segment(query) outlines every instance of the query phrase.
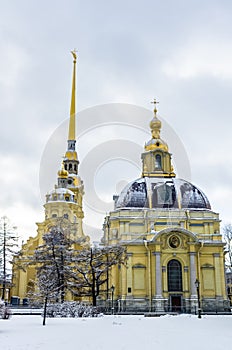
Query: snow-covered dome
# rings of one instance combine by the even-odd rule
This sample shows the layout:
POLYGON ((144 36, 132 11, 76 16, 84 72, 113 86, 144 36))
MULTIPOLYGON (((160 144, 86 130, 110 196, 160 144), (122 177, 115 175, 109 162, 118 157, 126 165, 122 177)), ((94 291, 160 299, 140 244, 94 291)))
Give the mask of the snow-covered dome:
POLYGON ((205 194, 197 187, 191 183, 183 179, 151 177, 142 177, 130 183, 123 189, 116 202, 116 208, 128 207, 133 208, 137 207, 142 208, 172 208, 211 209, 210 204, 205 194))

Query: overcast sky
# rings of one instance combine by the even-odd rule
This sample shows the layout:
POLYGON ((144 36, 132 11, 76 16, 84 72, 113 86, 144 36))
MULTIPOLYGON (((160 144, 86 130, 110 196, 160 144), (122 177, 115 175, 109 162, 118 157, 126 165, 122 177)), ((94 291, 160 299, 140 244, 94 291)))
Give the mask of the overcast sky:
MULTIPOLYGON (((51 183, 40 179, 43 169, 47 146, 59 130, 63 130, 63 148, 66 148, 67 120, 69 114, 72 64, 70 49, 78 49, 77 77, 77 108, 82 121, 90 115, 85 110, 92 112, 102 105, 115 103, 136 106, 142 111, 152 110, 151 100, 155 97, 159 100, 159 113, 165 123, 179 138, 191 167, 191 181, 203 190, 208 197, 213 210, 220 213, 222 224, 232 221, 231 209, 232 205, 231 108, 232 76, 232 2, 228 0, 138 1, 92 1, 43 1, 1 1, 0 6, 0 105, 1 125, 0 146, 1 182, 0 215, 7 215, 18 228, 20 235, 25 239, 36 234, 36 223, 43 220, 44 192, 52 190, 56 179, 56 171, 47 163, 48 172, 52 172, 54 177, 51 183)), ((147 130, 137 125, 139 118, 135 118, 135 125, 127 126, 113 118, 109 111, 109 123, 100 129, 89 125, 80 138, 78 148, 79 160, 84 163, 88 154, 98 146, 98 154, 104 153, 104 143, 121 139, 125 144, 125 148, 130 150, 133 142, 142 147, 136 153, 141 152, 145 141, 149 140, 149 127, 150 115, 144 112, 144 120, 147 130), (137 127, 138 133, 129 132, 137 127)), ((122 159, 110 165, 103 157, 94 172, 93 183, 96 192, 103 202, 109 202, 109 198, 127 182, 141 175, 139 166, 133 159, 130 163, 128 153, 124 165, 122 159), (111 177, 111 183, 101 179, 111 177)), ((92 229, 101 227, 105 208, 98 215, 92 229)), ((57 168, 65 150, 56 147, 54 156, 57 160, 57 168)), ((89 181, 84 170, 82 176, 86 188, 89 181)), ((178 156, 170 146, 175 164, 178 156)), ((164 138, 169 143, 173 141, 164 138)))

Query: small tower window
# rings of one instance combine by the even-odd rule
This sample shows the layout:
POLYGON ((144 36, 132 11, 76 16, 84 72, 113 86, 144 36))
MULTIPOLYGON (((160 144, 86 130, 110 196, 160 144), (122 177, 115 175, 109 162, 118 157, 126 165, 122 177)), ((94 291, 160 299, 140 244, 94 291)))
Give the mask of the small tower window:
POLYGON ((69 164, 69 170, 73 169, 72 168, 72 164, 69 164))
POLYGON ((65 196, 65 200, 68 201, 69 201, 69 196, 65 196))
POLYGON ((161 163, 161 155, 159 154, 158 153, 155 157, 155 168, 157 169, 161 169, 162 168, 161 163))

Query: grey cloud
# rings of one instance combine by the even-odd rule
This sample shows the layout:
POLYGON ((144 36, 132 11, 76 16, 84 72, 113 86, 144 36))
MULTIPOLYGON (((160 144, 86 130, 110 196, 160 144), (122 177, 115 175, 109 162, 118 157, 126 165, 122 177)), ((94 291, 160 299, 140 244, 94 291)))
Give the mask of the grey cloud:
MULTIPOLYGON (((121 0, 114 4, 106 1, 86 2, 74 1, 6 2, 1 5, 0 19, 2 24, 0 43, 1 51, 7 53, 10 47, 15 49, 14 60, 22 60, 14 79, 9 82, 12 73, 8 69, 12 61, 3 61, 4 55, 0 58, 1 129, 0 134, 0 155, 21 159, 23 154, 25 168, 22 175, 14 164, 8 165, 6 172, 13 172, 24 179, 13 193, 6 182, 3 187, 3 198, 13 200, 14 196, 38 209, 36 195, 32 188, 37 185, 40 157, 50 135, 68 117, 71 85, 71 60, 70 49, 76 47, 79 52, 77 75, 78 112, 90 106, 112 102, 126 102, 152 109, 149 102, 154 96, 160 100, 159 113, 175 130, 187 151, 193 170, 192 181, 214 196, 214 187, 220 186, 223 177, 224 186, 230 190, 230 162, 226 160, 223 167, 219 161, 220 156, 231 149, 231 78, 203 74, 186 80, 176 76, 169 76, 163 69, 164 63, 172 61, 178 51, 190 48, 200 39, 206 45, 215 38, 217 42, 223 42, 228 49, 220 50, 220 56, 224 58, 230 45, 232 4, 227 1, 152 1, 137 2, 121 0), (215 153, 215 166, 210 168, 208 156, 215 153), (27 166, 33 162, 34 170, 27 171, 27 166), (197 158, 205 157, 205 163, 197 162, 197 158)), ((59 146, 54 147, 54 172, 49 183, 55 182, 57 167, 65 150, 65 139, 59 146)), ((167 135, 174 160, 178 150, 167 135)), ((227 206, 232 206, 227 197, 227 203, 220 208, 223 216, 227 206)), ((66 138, 66 128, 62 137, 66 138)), ((4 210, 4 200, 0 209, 4 210)), ((146 121, 145 128, 149 128, 146 121)), ((31 226, 34 231, 34 223, 31 226)))

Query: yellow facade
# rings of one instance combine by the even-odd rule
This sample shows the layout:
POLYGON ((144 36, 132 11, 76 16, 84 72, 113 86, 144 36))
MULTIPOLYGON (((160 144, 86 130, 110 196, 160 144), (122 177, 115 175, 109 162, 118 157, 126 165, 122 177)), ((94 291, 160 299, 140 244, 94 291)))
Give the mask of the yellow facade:
MULTIPOLYGON (((84 235, 82 226, 82 222, 84 215, 82 207, 82 202, 84 191, 83 183, 78 173, 78 167, 79 163, 77 153, 75 147, 76 142, 75 135, 75 120, 76 116, 75 105, 75 88, 76 54, 72 51, 73 59, 73 73, 72 90, 68 139, 68 145, 66 153, 60 169, 58 173, 57 183, 52 191, 46 195, 46 201, 44 205, 45 213, 45 219, 42 223, 37 223, 37 235, 34 237, 30 237, 22 247, 21 253, 22 257, 21 260, 26 261, 26 257, 33 255, 36 248, 43 243, 43 235, 48 232, 51 227, 58 226, 63 230, 67 229, 70 235, 81 243, 74 248, 79 249, 83 246, 89 244, 89 237, 84 235)), ((13 281, 12 296, 20 298, 21 302, 27 298, 29 293, 33 290, 36 276, 35 271, 35 267, 29 266, 24 269, 18 269, 16 257, 13 269, 13 281)), ((67 299, 71 297, 67 295, 67 299)))
POLYGON ((152 138, 145 146, 145 150, 142 154, 142 177, 132 182, 123 190, 119 196, 114 196, 115 202, 115 209, 105 218, 103 243, 107 245, 120 243, 126 246, 128 256, 127 267, 113 267, 110 283, 115 286, 115 304, 120 312, 136 312, 143 311, 164 312, 168 311, 189 312, 196 312, 198 304, 197 292, 195 282, 199 280, 200 305, 204 311, 224 311, 228 309, 228 303, 225 286, 224 259, 224 245, 220 231, 220 224, 219 215, 212 211, 208 200, 204 193, 198 188, 185 180, 175 178, 168 146, 160 137, 161 123, 157 116, 157 111, 155 107, 154 117, 150 124, 152 138))

